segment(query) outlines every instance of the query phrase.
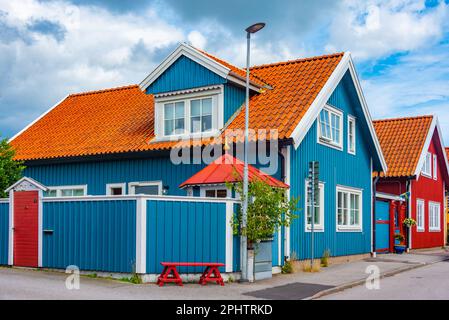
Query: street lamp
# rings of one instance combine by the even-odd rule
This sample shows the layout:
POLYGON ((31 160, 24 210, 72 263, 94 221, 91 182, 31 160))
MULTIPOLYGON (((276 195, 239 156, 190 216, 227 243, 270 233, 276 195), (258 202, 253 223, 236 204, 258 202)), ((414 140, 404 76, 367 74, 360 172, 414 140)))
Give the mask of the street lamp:
POLYGON ((251 34, 255 33, 265 27, 265 23, 255 23, 244 30, 247 32, 247 46, 246 69, 246 95, 245 116, 244 151, 244 161, 243 184, 243 207, 242 222, 241 251, 242 264, 241 269, 242 274, 240 279, 244 282, 248 282, 248 263, 247 240, 246 232, 247 222, 248 196, 248 147, 249 125, 249 92, 250 60, 250 42, 251 34))

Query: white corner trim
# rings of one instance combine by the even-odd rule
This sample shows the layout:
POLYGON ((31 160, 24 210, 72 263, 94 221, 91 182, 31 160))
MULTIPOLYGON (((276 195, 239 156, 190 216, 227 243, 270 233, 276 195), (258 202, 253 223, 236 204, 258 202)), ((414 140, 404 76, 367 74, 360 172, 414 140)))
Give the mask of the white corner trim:
POLYGON ((14 261, 14 192, 10 190, 9 195, 9 232, 8 261, 8 265, 13 265, 14 261))
POLYGON ((231 224, 233 217, 233 203, 227 201, 226 206, 226 230, 225 249, 226 253, 225 260, 225 271, 228 272, 232 272, 233 270, 233 229, 231 224))
POLYGON ((43 265, 43 200, 43 191, 39 189, 38 194, 38 267, 42 267, 43 265))
POLYGON ((185 43, 180 43, 178 47, 161 62, 139 85, 140 89, 144 91, 165 71, 180 57, 183 55, 208 69, 222 77, 226 79, 230 71, 230 69, 215 61, 191 46, 185 43))
POLYGON ((70 96, 68 95, 67 94, 64 98, 59 101, 46 111, 43 113, 33 121, 11 138, 10 138, 8 142, 10 143, 11 142, 27 130, 37 122, 40 120, 54 109, 59 105, 70 96))
POLYGON ((146 274, 146 252, 147 230, 147 226, 146 228, 147 220, 147 214, 146 209, 147 205, 147 201, 144 197, 136 200, 136 268, 135 272, 139 274, 146 274))
POLYGON ((302 141, 322 109, 335 89, 347 70, 349 69, 353 81, 365 116, 365 118, 384 172, 387 172, 387 165, 384 157, 376 134, 374 128, 369 110, 361 88, 351 56, 349 52, 345 52, 341 60, 307 111, 299 123, 295 128, 290 136, 294 141, 295 150, 302 141))
MULTIPOLYGON (((285 162, 285 172, 284 170, 285 178, 285 183, 289 185, 290 185, 291 181, 291 163, 290 158, 291 146, 289 145, 281 149, 282 155, 284 156, 285 162)), ((285 227, 284 236, 284 256, 288 256, 289 257, 291 256, 290 247, 290 227, 285 227)), ((291 196, 291 188, 289 188, 287 192, 287 199, 290 200, 291 196)))
POLYGON ((430 146, 435 129, 437 130, 439 143, 441 148, 444 160, 444 166, 446 170, 447 174, 449 174, 449 168, 447 156, 445 151, 445 147, 444 145, 442 132, 437 116, 433 114, 433 119, 428 131, 424 145, 416 168, 415 169, 415 175, 417 180, 421 174, 421 169, 424 163, 428 150, 430 146))

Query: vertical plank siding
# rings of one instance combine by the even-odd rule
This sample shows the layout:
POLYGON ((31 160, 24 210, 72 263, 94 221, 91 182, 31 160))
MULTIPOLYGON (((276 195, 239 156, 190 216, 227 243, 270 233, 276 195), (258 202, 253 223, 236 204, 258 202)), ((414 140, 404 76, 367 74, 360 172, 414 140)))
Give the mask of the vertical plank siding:
POLYGON ((65 268, 70 265, 75 265, 84 270, 93 270, 113 272, 134 272, 136 256, 136 202, 132 200, 88 201, 68 201, 59 202, 43 202, 43 267, 52 268, 65 268), (53 233, 44 232, 53 229, 53 233))
MULTIPOLYGON (((175 201, 161 201, 147 200, 147 273, 160 273, 162 270, 160 262, 167 261, 198 262, 218 262, 225 263, 226 237, 226 203, 175 201)), ((180 268, 180 272, 201 272, 203 268, 180 268)))
POLYGON ((0 265, 7 265, 8 263, 8 255, 9 235, 9 203, 7 202, 0 202, 0 265))
POLYGON ((311 257, 311 233, 305 231, 305 182, 307 178, 309 161, 315 160, 320 162, 320 181, 324 182, 324 232, 315 232, 315 246, 314 253, 315 257, 321 257, 326 249, 330 250, 332 256, 350 255, 370 252, 371 240, 371 173, 370 154, 372 154, 371 147, 367 140, 366 126, 360 105, 347 78, 343 78, 329 99, 329 103, 343 112, 343 151, 337 150, 317 143, 317 120, 313 125, 297 149, 292 148, 291 157, 291 195, 300 199, 299 204, 299 218, 293 221, 291 228, 291 251, 296 253, 299 259, 305 259, 311 257), (337 185, 362 189, 363 211, 362 222, 363 230, 359 232, 351 232, 337 231, 336 192, 337 185), (349 154, 347 146, 347 115, 356 116, 356 155, 349 154))

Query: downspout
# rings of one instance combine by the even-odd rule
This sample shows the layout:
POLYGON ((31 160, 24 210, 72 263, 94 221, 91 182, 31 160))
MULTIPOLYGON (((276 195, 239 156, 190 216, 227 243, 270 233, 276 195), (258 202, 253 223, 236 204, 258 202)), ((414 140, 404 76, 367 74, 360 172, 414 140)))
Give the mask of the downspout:
POLYGON ((372 203, 373 201, 372 208, 373 208, 372 211, 373 211, 372 216, 372 257, 376 257, 375 245, 376 237, 376 218, 375 220, 376 214, 375 216, 376 210, 376 189, 377 183, 379 179, 379 176, 376 176, 373 181, 373 196, 372 203))
MULTIPOLYGON (((406 191, 409 195, 409 196, 406 207, 406 216, 407 218, 411 218, 411 201, 412 197, 411 190, 411 183, 410 178, 407 178, 406 181, 406 191)), ((413 228, 407 228, 407 248, 406 246, 407 252, 411 249, 410 242, 411 244, 411 229, 413 228)))

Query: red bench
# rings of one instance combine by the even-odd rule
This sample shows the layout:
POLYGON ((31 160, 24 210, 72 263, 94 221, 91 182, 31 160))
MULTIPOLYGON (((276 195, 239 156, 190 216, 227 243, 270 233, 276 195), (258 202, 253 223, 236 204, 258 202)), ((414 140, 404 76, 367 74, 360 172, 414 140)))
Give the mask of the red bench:
POLYGON ((215 282, 220 285, 224 287, 224 283, 221 274, 217 268, 225 266, 223 263, 200 263, 178 262, 161 262, 161 264, 164 268, 161 274, 158 278, 157 285, 162 286, 166 283, 175 283, 181 286, 183 286, 182 280, 177 270, 177 266, 192 267, 206 267, 200 278, 199 284, 204 285, 210 282, 215 282))

